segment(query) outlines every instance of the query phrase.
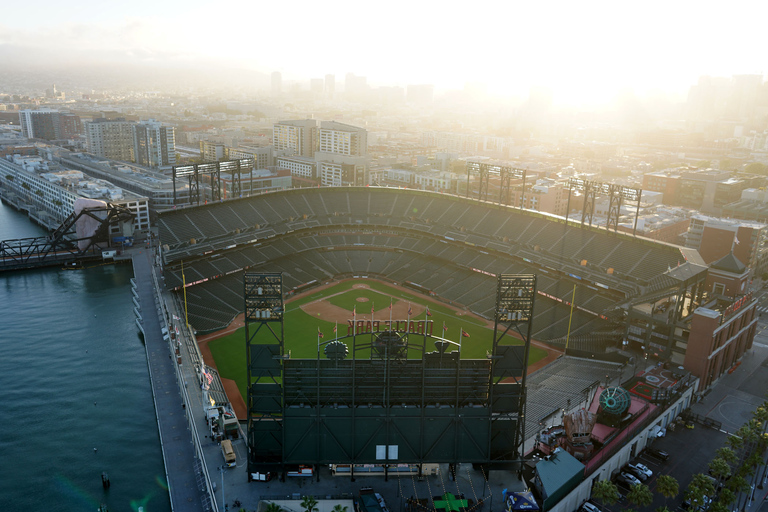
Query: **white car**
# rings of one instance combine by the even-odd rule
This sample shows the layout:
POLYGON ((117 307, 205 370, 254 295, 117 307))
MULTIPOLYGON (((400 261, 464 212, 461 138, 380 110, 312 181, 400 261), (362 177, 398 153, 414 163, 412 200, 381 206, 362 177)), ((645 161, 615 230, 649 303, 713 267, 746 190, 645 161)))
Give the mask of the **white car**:
POLYGON ((591 503, 587 502, 586 502, 582 505, 581 510, 585 512, 601 512, 601 511, 598 507, 591 503))
POLYGON ((629 485, 637 485, 641 484, 641 481, 635 476, 630 473, 625 471, 620 473, 620 476, 623 481, 629 485))
POLYGON ((654 473, 648 467, 641 463, 637 463, 635 464, 629 464, 628 467, 636 473, 644 474, 649 479, 654 473))

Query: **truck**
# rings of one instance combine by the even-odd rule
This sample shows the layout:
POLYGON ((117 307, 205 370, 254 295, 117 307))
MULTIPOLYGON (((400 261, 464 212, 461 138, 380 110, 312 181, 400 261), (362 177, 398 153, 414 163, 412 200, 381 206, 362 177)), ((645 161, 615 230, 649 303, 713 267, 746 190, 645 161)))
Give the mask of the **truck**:
POLYGON ((221 441, 221 447, 222 453, 225 463, 227 467, 236 467, 236 455, 231 442, 228 438, 221 441))

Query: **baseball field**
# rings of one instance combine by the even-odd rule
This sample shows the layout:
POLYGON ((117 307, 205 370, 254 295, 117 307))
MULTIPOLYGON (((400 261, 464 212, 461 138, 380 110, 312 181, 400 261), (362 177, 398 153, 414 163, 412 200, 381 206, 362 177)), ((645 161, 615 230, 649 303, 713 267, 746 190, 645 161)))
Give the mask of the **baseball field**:
MULTIPOLYGON (((285 303, 285 345, 292 358, 317 358, 318 333, 322 333, 321 343, 337 338, 333 328, 337 327, 338 338, 347 335, 347 322, 354 316, 359 321, 374 320, 383 322, 390 319, 390 307, 392 320, 433 320, 433 334, 461 344, 462 359, 484 358, 491 347, 493 335, 493 323, 470 313, 458 306, 443 303, 405 288, 387 284, 371 279, 354 279, 327 285, 291 299, 285 303)), ((246 400, 246 354, 243 318, 241 314, 226 330, 200 337, 198 341, 206 363, 217 368, 222 378, 234 380, 242 396, 246 400)), ((532 344, 529 355, 529 366, 548 356, 548 350, 532 344)), ((507 335, 503 343, 512 345, 516 340, 507 335)), ((428 341, 427 350, 434 350, 432 344, 428 341)))

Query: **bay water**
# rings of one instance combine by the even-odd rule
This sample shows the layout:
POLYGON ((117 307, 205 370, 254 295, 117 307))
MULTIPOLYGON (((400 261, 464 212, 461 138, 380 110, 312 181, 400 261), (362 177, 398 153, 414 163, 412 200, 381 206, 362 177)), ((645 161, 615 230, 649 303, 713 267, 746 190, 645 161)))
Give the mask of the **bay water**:
MULTIPOLYGON (((44 269, 0 274, 0 511, 54 511, 69 512, 96 511, 102 503, 111 511, 169 511, 170 506, 144 347, 134 320, 131 286, 132 269, 130 264, 98 266, 82 270, 44 269), (102 487, 102 471, 108 474, 111 486, 106 490, 102 487)), ((0 203, 0 240, 39 236, 46 234, 24 215, 0 203)))

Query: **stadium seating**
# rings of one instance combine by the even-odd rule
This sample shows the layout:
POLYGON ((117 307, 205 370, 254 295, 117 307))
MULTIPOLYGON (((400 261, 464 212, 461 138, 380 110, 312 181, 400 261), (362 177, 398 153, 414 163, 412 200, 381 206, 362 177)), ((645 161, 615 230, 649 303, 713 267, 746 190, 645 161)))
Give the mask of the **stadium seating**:
MULTIPOLYGON (((166 284, 173 289, 181 285, 180 259, 184 260, 186 282, 208 280, 193 288, 208 288, 211 281, 230 280, 241 269, 283 269, 293 287, 311 279, 327 280, 333 277, 374 273, 396 282, 411 281, 489 317, 493 312, 495 284, 486 284, 494 278, 472 270, 492 273, 537 273, 540 291, 567 301, 574 286, 562 280, 569 273, 632 296, 681 259, 679 248, 594 228, 566 225, 561 219, 449 195, 400 189, 347 187, 292 190, 164 212, 159 217, 161 243, 167 246, 164 256, 167 263, 166 284)), ((535 325, 541 336, 558 337, 568 326, 562 327, 569 308, 563 304, 538 305, 535 325)), ((584 285, 577 289, 576 304, 597 314, 615 303, 596 288, 584 285)), ((590 322, 587 313, 578 312, 580 323, 590 322)), ((227 301, 235 309, 242 305, 227 301)))

